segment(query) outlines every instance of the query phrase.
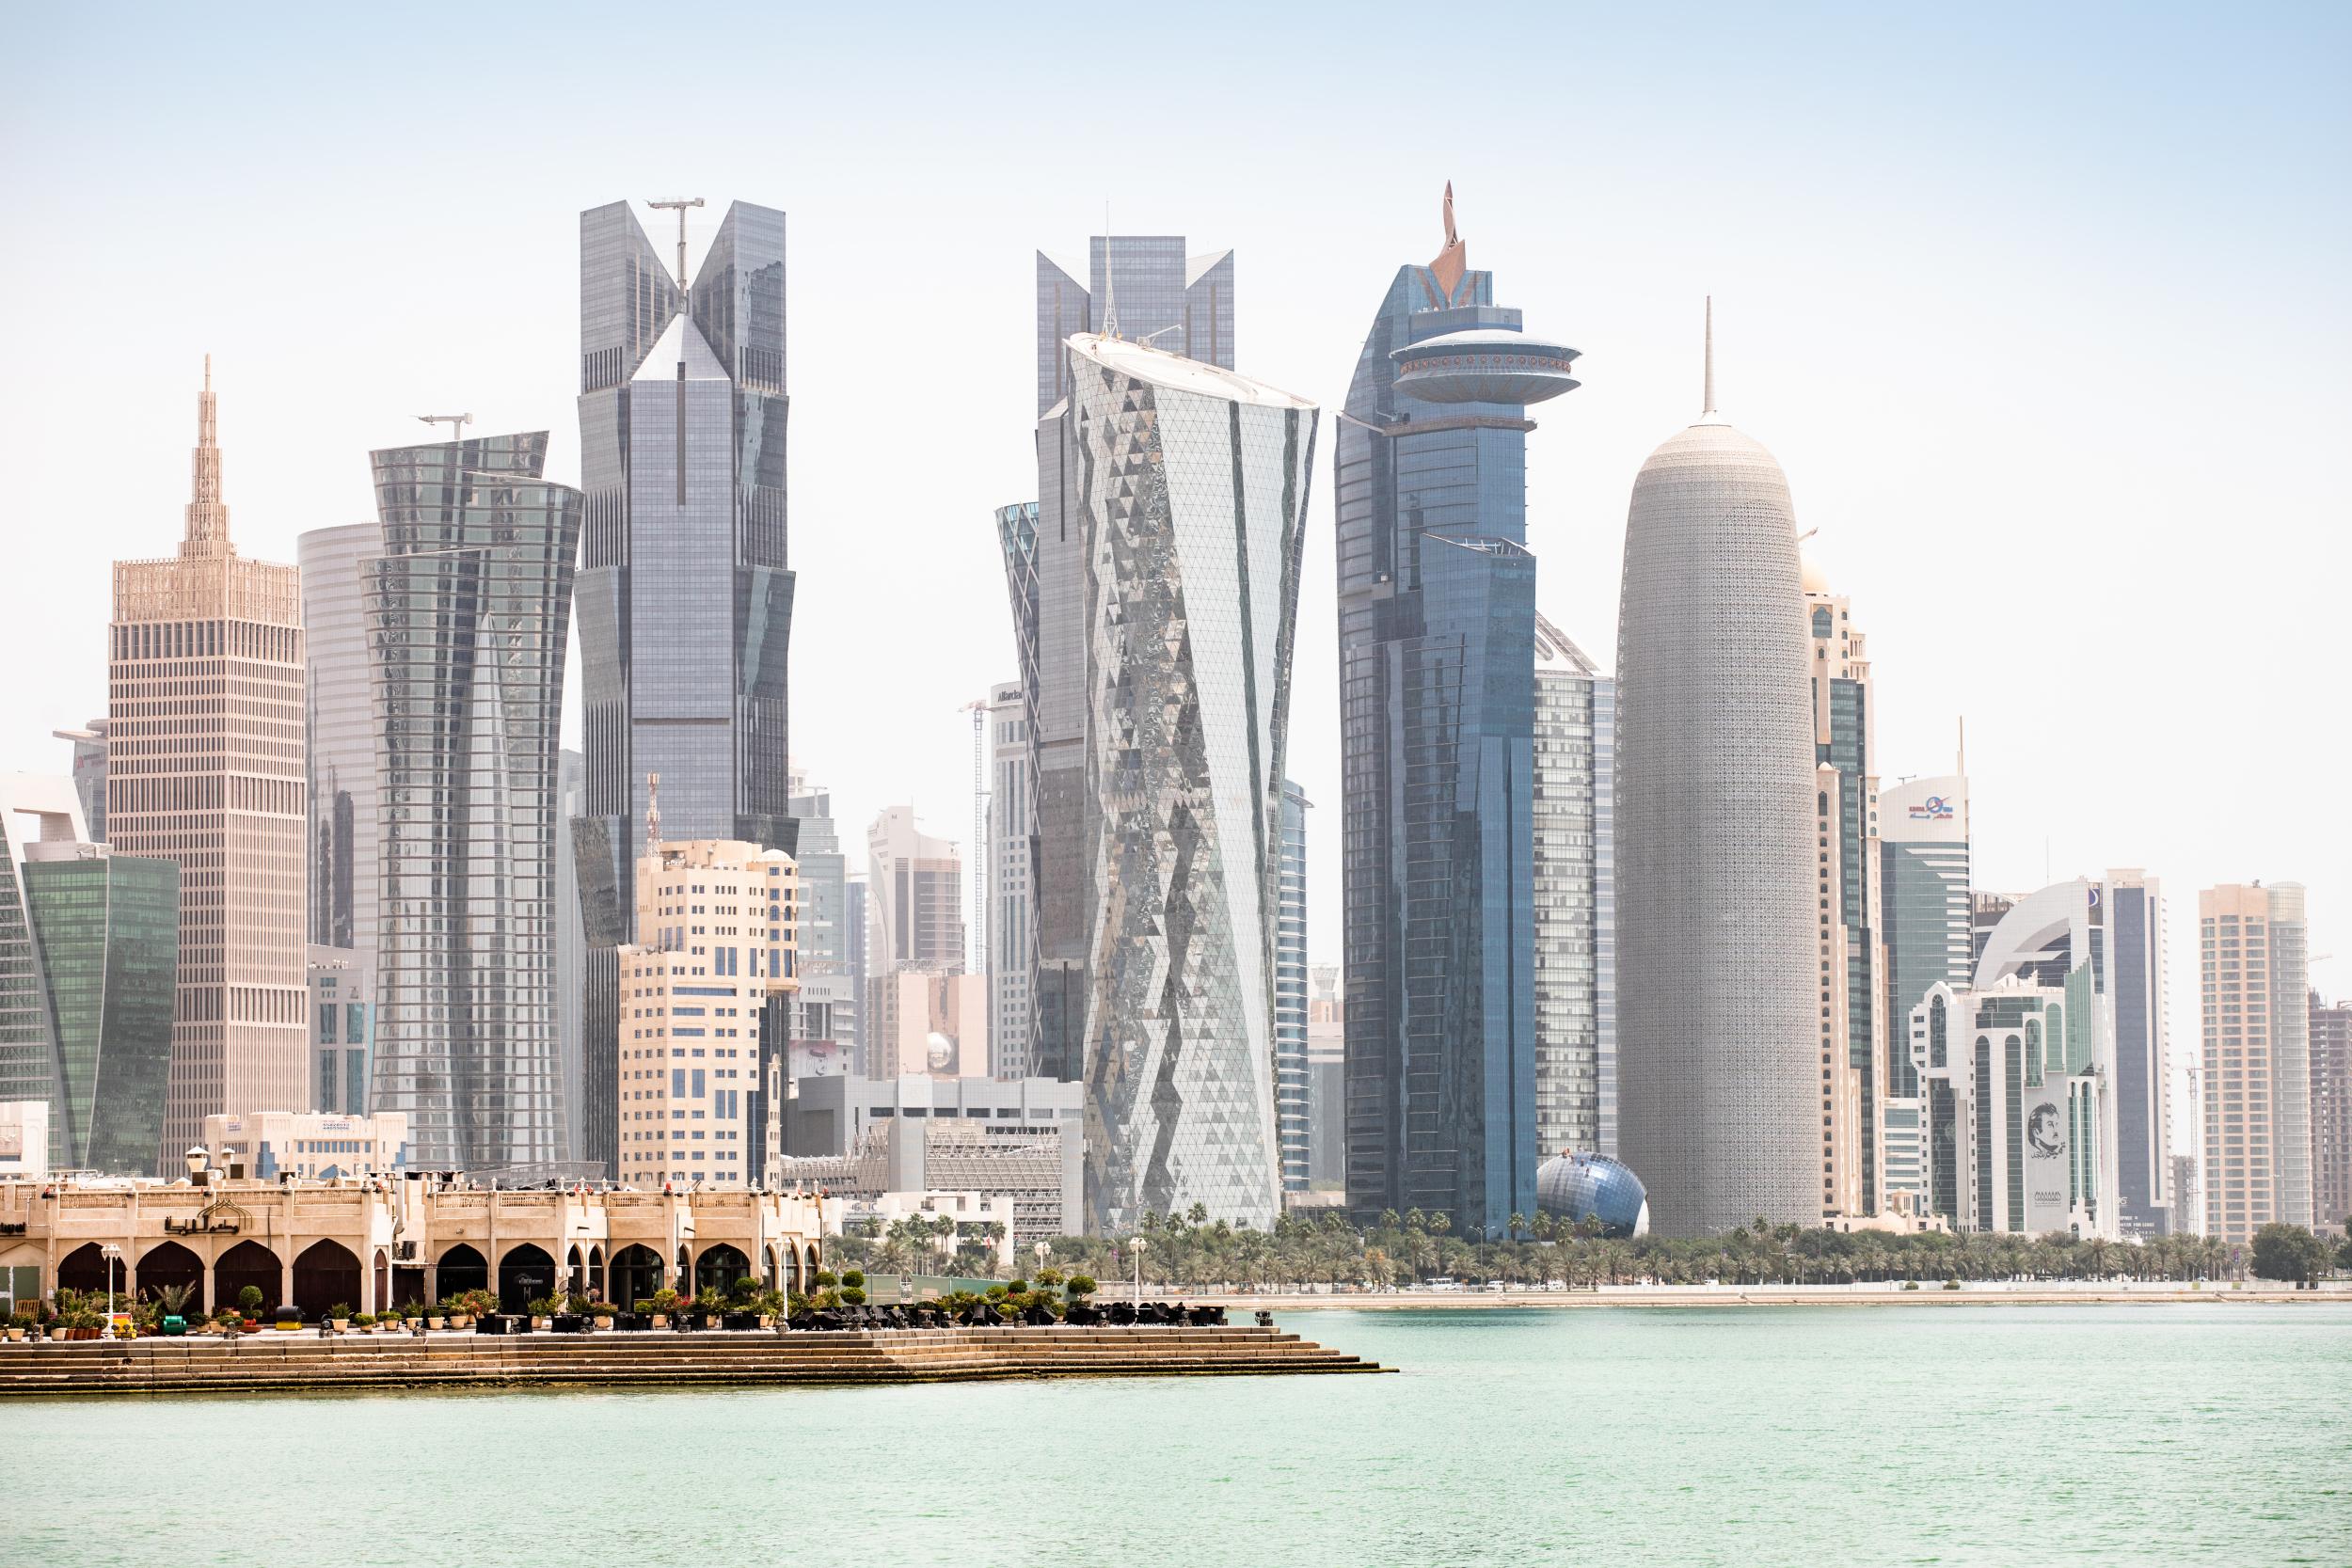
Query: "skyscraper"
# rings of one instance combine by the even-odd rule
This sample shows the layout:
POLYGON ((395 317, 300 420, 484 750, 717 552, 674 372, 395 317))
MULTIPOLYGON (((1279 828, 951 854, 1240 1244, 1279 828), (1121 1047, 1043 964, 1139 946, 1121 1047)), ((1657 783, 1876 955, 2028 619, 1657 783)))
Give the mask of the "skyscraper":
POLYGON ((966 974, 962 860, 955 842, 920 832, 913 807, 901 805, 881 812, 868 831, 867 922, 868 977, 860 1070, 869 1077, 888 1077, 928 1058, 930 1034, 946 1035, 959 1066, 968 1047, 984 1074, 987 1033, 986 1002, 977 976, 969 986, 929 983, 966 974))
POLYGON ((1571 1150, 1595 1153, 1600 1141, 1599 964, 1600 894, 1597 852, 1599 840, 1596 696, 1610 684, 1580 648, 1546 618, 1537 617, 1534 683, 1533 845, 1536 1139, 1548 1157, 1571 1150))
POLYGON ((2016 900, 1979 895, 1975 900, 1978 949, 1971 987, 1981 993, 2012 977, 2069 992, 2070 1053, 2091 1065, 2098 1089, 2083 1102, 2098 1121, 2072 1145, 2075 1155, 2095 1155, 2090 1187, 2079 1196, 2099 1235, 2156 1234, 2169 1225, 2169 1167, 2164 1144, 2166 1058, 2162 908, 2159 883, 2137 870, 2111 870, 2100 879, 2074 878, 2016 900))
POLYGON ((371 664, 363 598, 362 563, 384 553, 381 525, 371 522, 310 531, 296 539, 306 653, 306 729, 309 778, 310 944, 356 952, 373 972, 381 828, 376 815, 377 747, 371 691, 371 664))
POLYGON ((573 571, 582 517, 580 492, 541 478, 548 437, 541 432, 376 451, 372 457, 384 553, 360 562, 378 730, 381 823, 373 1110, 405 1116, 413 1163, 441 1168, 545 1167, 562 1157, 564 1127, 554 985, 559 732, 573 571))
POLYGON ((1864 635, 1853 626, 1849 598, 1831 592, 1824 577, 1808 561, 1802 565, 1814 724, 1817 867, 1812 882, 1829 918, 1819 929, 1822 1127, 1822 1217, 1876 1213, 1881 1206, 1880 1050, 1885 1035, 1880 941, 1881 856, 1873 689, 1864 635))
POLYGON ((567 1163, 580 1163, 590 1141, 585 1124, 587 1069, 582 993, 585 980, 585 946, 573 822, 585 810, 584 756, 579 750, 564 749, 558 754, 553 908, 555 1012, 564 1130, 557 1158, 567 1163))
POLYGON ((665 1181, 691 1181, 716 1188, 742 1188, 764 1175, 757 1124, 762 1117, 760 1022, 770 1000, 796 990, 797 876, 790 855, 744 841, 650 841, 636 866, 639 942, 617 951, 622 1032, 614 1069, 621 1096, 612 1136, 620 1151, 619 1179, 652 1191, 665 1181))
POLYGON ((2177 1227, 2178 1209, 2171 1183, 2171 1064, 2166 954, 2166 918, 2160 881, 2137 869, 2110 870, 2103 881, 2101 902, 2106 936, 2105 988, 2113 1000, 2117 1214, 2122 1233, 2129 1238, 2165 1234, 2177 1227))
POLYGON ((1938 982, 1957 990, 1968 987, 1974 968, 1967 786, 1964 772, 1905 781, 1880 792, 1881 906, 1887 1043, 1881 1069, 1880 1121, 1883 1199, 1895 1206, 1916 1202, 1926 1191, 1921 1102, 1907 1036, 1911 1014, 1938 982))
POLYGON ((2243 1243, 2266 1223, 2312 1224, 2307 947, 2303 889, 2297 884, 2221 884, 2200 894, 2206 1234, 2229 1243, 2243 1243))
POLYGON ((1711 338, 1702 418, 1652 452, 1636 478, 1627 530, 1617 658, 1616 911, 1621 1157, 1647 1185, 1654 1231, 1670 1236, 1718 1231, 1756 1220, 1817 1225, 1821 1212, 1819 971, 1817 788, 1799 554, 1786 478, 1768 450, 1725 423, 1713 406, 1711 338))
MULTIPOLYGON (((1190 256, 1181 236, 1102 236, 1091 241, 1087 284, 1041 251, 1037 253, 1036 377, 1040 500, 1002 507, 995 519, 1014 622, 1028 737, 1030 947, 1028 1071, 1075 1082, 1086 1075, 1084 975, 1090 933, 1081 855, 1047 851, 1077 843, 1089 811, 1083 730, 1087 712, 1086 562, 1073 547, 1064 497, 1079 481, 1066 468, 1077 450, 1062 432, 1072 411, 1068 341, 1074 334, 1111 333, 1230 371, 1234 365, 1234 257, 1230 250, 1190 256)), ((1013 854, 1025 847, 999 840, 1013 854)))
POLYGON ((72 786, 61 779, 0 774, 0 1100, 45 1102, 51 1166, 127 1175, 151 1174, 163 1136, 178 947, 178 868, 170 860, 129 855, 88 840, 72 786))
POLYGON ((1534 888, 1534 559, 1525 546, 1526 405, 1572 390, 1574 349, 1523 330, 1518 309, 1496 305, 1491 273, 1469 269, 1446 189, 1443 247, 1429 264, 1400 266, 1378 305, 1351 382, 1335 463, 1341 692, 1349 1207, 1360 1217, 1412 1209, 1447 1213, 1458 1234, 1501 1234, 1512 1214, 1535 1212, 1536 1130, 1534 888))
POLYGON ((838 1064, 844 1071, 854 1062, 865 999, 851 971, 851 945, 863 943, 864 911, 851 914, 849 893, 850 872, 834 816, 830 791, 794 770, 788 809, 796 820, 801 911, 798 957, 799 988, 791 996, 793 1019, 789 1040, 849 1053, 851 1060, 838 1064))
POLYGON ((675 272, 652 245, 626 201, 581 214, 580 422, 586 506, 578 590, 585 738, 585 813, 576 828, 587 952, 583 1011, 586 1157, 612 1169, 616 1121, 616 945, 632 939, 631 863, 649 775, 660 775, 665 834, 675 840, 738 840, 793 849, 788 800, 787 667, 793 580, 787 560, 785 214, 738 201, 730 207, 689 287, 682 220, 675 272))
POLYGON ((2316 992, 2312 992, 2308 1004, 2311 1025, 2310 1065, 2314 1223, 2344 1228, 2352 1215, 2352 1005, 2340 1001, 2333 1006, 2323 1006, 2316 992))
MULTIPOLYGON (((1278 1214, 1272 1046, 1280 810, 1298 568, 1316 413, 1313 405, 1222 369, 1114 336, 1078 333, 1066 340, 1063 388, 1039 425, 1038 680, 1028 695, 1036 764, 1037 1073, 1087 1082, 1088 1227, 1100 1233, 1200 1202, 1216 1217, 1267 1227, 1278 1214)), ((1128 277, 1119 273, 1104 323, 1125 320, 1128 277)))
POLYGON ((83 728, 53 731, 53 736, 72 743, 72 778, 81 802, 89 843, 105 843, 104 810, 108 719, 103 715, 88 721, 83 728))
POLYGON ((176 1170, 179 1152, 199 1138, 206 1115, 309 1109, 311 1085, 306 955, 305 648, 295 568, 239 557, 230 541, 208 359, 183 539, 176 558, 115 562, 110 649, 106 824, 109 842, 123 854, 170 859, 181 866, 180 944, 169 1093, 159 1159, 176 1170))
POLYGON ((1307 887, 1307 813, 1312 806, 1300 786, 1285 779, 1280 789, 1280 832, 1275 958, 1273 1062, 1278 1148, 1283 1193, 1308 1192, 1311 1180, 1311 1089, 1308 1055, 1307 887))
POLYGON ((1027 1076, 1033 1024, 1030 990, 1033 970, 1031 756, 1024 682, 1000 683, 992 692, 990 713, 992 790, 990 794, 991 831, 989 840, 985 968, 990 987, 990 1069, 993 1076, 1012 1081, 1027 1076))

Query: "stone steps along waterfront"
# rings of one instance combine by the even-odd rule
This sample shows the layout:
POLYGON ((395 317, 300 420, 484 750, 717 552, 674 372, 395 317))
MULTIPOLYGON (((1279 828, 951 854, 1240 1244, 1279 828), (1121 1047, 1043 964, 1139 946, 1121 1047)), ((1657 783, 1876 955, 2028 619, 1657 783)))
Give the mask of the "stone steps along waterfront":
POLYGON ((901 1383, 1025 1378, 1234 1375, 1378 1372, 1391 1370, 1267 1327, 1086 1329, 1013 1327, 999 1329, 866 1330, 818 1333, 724 1332, 493 1337, 456 1333, 427 1337, 247 1336, 232 1342, 179 1338, 0 1345, 0 1396, 320 1390, 405 1386, 637 1386, 901 1383))

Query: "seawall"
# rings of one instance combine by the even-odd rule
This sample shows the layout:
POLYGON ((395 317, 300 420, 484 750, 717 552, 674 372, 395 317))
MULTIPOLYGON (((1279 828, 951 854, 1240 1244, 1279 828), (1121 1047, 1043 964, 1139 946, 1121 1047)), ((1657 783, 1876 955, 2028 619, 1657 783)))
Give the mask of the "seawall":
POLYGON ((803 1332, 657 1332, 500 1336, 448 1332, 421 1337, 270 1332, 235 1338, 150 1338, 128 1341, 0 1343, 0 1398, 45 1395, 155 1395, 427 1387, 722 1386, 897 1384, 1033 1378, 1368 1373, 1391 1370, 1270 1328, 1253 1326, 1087 1328, 1058 1326, 803 1332))

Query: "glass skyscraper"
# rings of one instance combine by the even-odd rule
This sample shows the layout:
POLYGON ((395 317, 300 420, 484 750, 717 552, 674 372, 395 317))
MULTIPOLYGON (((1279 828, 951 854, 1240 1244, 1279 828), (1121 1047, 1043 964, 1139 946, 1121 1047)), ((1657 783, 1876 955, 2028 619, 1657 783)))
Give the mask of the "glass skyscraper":
POLYGON ((1606 714, 1596 709, 1611 684, 1575 643, 1546 619, 1537 617, 1534 745, 1534 867, 1536 1139, 1548 1158, 1570 1151, 1596 1153, 1600 1144, 1603 1072, 1600 1047, 1600 941, 1604 896, 1598 858, 1603 824, 1598 783, 1606 714))
POLYGON ((1083 978, 1088 933, 1077 858, 1047 853, 1048 846, 1073 843, 1089 809, 1082 769, 1086 652, 1082 636, 1084 564, 1072 551, 1060 493, 1076 482, 1065 464, 1073 449, 1060 432, 1072 388, 1067 344, 1074 335, 1116 330, 1126 339, 1231 371, 1234 364, 1234 255, 1229 250, 1189 256, 1182 236, 1117 235, 1091 240, 1085 279, 1041 251, 1036 253, 1036 380, 1040 494, 1050 499, 1001 507, 994 515, 1014 620, 1027 739, 1025 845, 1000 839, 1000 853, 1028 854, 1030 901, 1027 1072, 1073 1082, 1085 1077, 1083 978), (1041 535, 1041 515, 1051 518, 1051 531, 1041 535))
POLYGON ((585 512, 578 590, 584 723, 585 812, 575 827, 586 948, 583 1014, 583 1157, 612 1169, 617 1121, 616 945, 633 939, 632 854, 643 834, 648 775, 658 775, 665 838, 735 840, 793 849, 787 755, 787 669, 793 580, 787 562, 786 214, 740 201, 730 205, 690 287, 648 238, 627 201, 581 214, 580 417, 585 512))
POLYGON ((1037 773, 1037 1072, 1087 1083, 1087 1212, 1091 1232, 1127 1230, 1146 1212, 1182 1212, 1198 1202, 1216 1218, 1267 1228, 1279 1214, 1273 1038, 1283 770, 1299 562, 1317 411, 1312 404, 1212 365, 1112 336, 1075 333, 1065 342, 1064 397, 1048 408, 1038 432, 1041 498, 1037 527, 1038 683, 1028 695, 1037 773))
POLYGON ((554 990, 559 733, 568 617, 582 512, 580 492, 541 478, 548 437, 542 432, 377 451, 372 458, 384 552, 360 565, 379 729, 382 830, 373 1109, 406 1116, 412 1164, 445 1168, 543 1167, 561 1158, 564 1132, 554 990))
POLYGON ((1308 1061, 1307 883, 1307 813, 1312 806, 1299 785, 1285 779, 1281 787, 1274 1012, 1274 1050, 1277 1130, 1283 1192, 1308 1192, 1311 1174, 1310 1066, 1308 1061))
POLYGON ((134 1176, 152 1173, 163 1138, 179 945, 179 867, 168 859, 127 855, 88 842, 71 784, 61 779, 0 775, 0 1099, 43 1101, 49 1105, 49 1164, 134 1176))
POLYGON ((1970 985, 1974 954, 1967 784, 1963 772, 1907 780, 1880 792, 1881 915, 1887 1041, 1881 1066, 1880 1109, 1883 1198, 1899 1206, 1922 1200, 1926 1189, 1920 1089, 1908 1036, 1911 1014, 1937 983, 1960 990, 1970 985))
POLYGON ((1534 1213, 1537 1169, 1534 895, 1534 559, 1525 546, 1525 405, 1574 388, 1568 370, 1577 351, 1523 331, 1518 310, 1495 304, 1491 274, 1469 269, 1447 190, 1444 248, 1430 264, 1399 267, 1376 311, 1351 383, 1335 460, 1343 754, 1348 1207, 1360 1216, 1414 1209, 1449 1214, 1457 1234, 1501 1234, 1512 1213, 1534 1213))

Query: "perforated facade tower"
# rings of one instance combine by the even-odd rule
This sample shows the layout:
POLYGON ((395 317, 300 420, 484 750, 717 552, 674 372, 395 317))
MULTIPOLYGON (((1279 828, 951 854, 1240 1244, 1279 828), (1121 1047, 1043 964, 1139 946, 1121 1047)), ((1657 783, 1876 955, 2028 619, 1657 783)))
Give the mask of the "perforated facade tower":
POLYGON ((1126 1231, 1147 1212, 1182 1212, 1200 1202, 1216 1218, 1270 1227, 1278 1212, 1272 1044, 1282 775, 1300 552, 1316 419, 1314 405, 1231 372, 1120 340, 1082 334, 1068 341, 1068 407, 1041 424, 1040 564, 1043 716, 1039 750, 1052 752, 1068 832, 1041 821, 1040 940, 1058 942, 1058 995, 1087 1088, 1087 1208, 1090 1231, 1126 1231))
POLYGON ((1277 1127, 1283 1192, 1308 1192, 1311 1184, 1311 1085, 1308 1055, 1307 876, 1307 814, 1312 805, 1297 784, 1283 781, 1281 796, 1274 1018, 1274 1049, 1277 1127))
POLYGON ((376 451, 373 463, 384 553, 360 563, 381 759, 373 1109, 405 1116, 413 1164, 480 1171, 547 1165, 562 1158, 565 1133, 555 1000, 559 727, 574 566, 582 515, 580 491, 541 479, 548 436, 542 432, 376 451))
POLYGON ((1501 1234, 1512 1213, 1534 1213, 1537 1141, 1534 797, 1535 560, 1526 546, 1526 405, 1573 390, 1574 349, 1524 330, 1518 310, 1496 304, 1491 273, 1470 269, 1447 193, 1444 248, 1429 264, 1401 266, 1385 292, 1359 355, 1335 445, 1342 739, 1348 1206, 1360 1219, 1416 1209, 1447 1214, 1456 1234, 1501 1234))
POLYGON ((744 202, 731 204, 688 287, 623 201, 581 214, 580 426, 586 510, 578 584, 586 813, 575 826, 586 950, 583 1015, 585 1158, 612 1166, 615 945, 631 939, 630 866, 644 816, 647 775, 660 775, 665 833, 675 839, 743 840, 789 850, 796 845, 788 803, 787 669, 793 582, 787 557, 786 214, 744 202))
POLYGON ((1818 1225, 1821 1208, 1818 947, 1815 768, 1798 552, 1787 481, 1771 453, 1713 412, 1711 376, 1706 414, 1650 455, 1636 478, 1628 522, 1620 616, 1616 799, 1616 937, 1621 1157, 1647 1185, 1654 1230, 1664 1235, 1708 1234, 1755 1221, 1818 1225))
POLYGON ((158 1168, 179 1169, 179 1152, 199 1139, 207 1115, 309 1109, 311 1090, 307 976, 305 651, 295 567, 240 558, 230 542, 208 364, 184 536, 176 558, 116 562, 110 651, 105 819, 108 841, 122 853, 170 859, 181 867, 180 950, 170 1076, 158 1168))

